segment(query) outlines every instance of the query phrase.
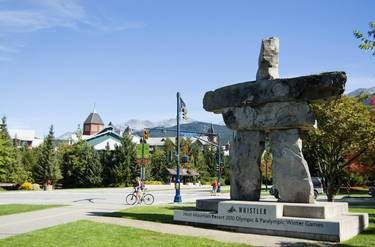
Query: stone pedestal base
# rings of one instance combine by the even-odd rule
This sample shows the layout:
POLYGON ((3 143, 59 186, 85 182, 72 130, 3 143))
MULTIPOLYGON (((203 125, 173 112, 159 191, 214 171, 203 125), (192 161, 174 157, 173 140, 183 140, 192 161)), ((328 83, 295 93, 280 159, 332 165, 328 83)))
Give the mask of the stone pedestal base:
POLYGON ((270 235, 293 237, 308 239, 328 241, 342 241, 347 240, 355 236, 368 226, 368 214, 356 213, 348 213, 348 207, 347 203, 340 203, 318 202, 315 204, 270 202, 258 202, 240 201, 213 199, 205 199, 203 200, 197 200, 197 207, 196 211, 192 211, 176 210, 174 214, 174 221, 186 224, 210 227, 234 231, 270 235))

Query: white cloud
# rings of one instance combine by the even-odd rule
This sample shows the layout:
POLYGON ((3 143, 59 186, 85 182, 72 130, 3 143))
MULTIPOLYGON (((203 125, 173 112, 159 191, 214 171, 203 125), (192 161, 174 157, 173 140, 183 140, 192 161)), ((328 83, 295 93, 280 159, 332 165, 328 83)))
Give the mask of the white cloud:
POLYGON ((100 18, 96 17, 92 17, 86 13, 85 9, 74 1, 70 0, 26 0, 23 2, 28 3, 28 8, 20 9, 4 9, 4 7, 0 8, 0 32, 5 32, 9 33, 14 32, 31 32, 56 27, 63 27, 73 29, 79 31, 83 31, 87 29, 92 30, 92 29, 102 31, 120 31, 131 28, 138 28, 143 27, 143 23, 114 21, 104 17, 100 18))
POLYGON ((54 15, 55 15, 67 18, 78 20, 84 17, 85 15, 85 10, 80 6, 70 0, 34 0, 35 3, 40 5, 43 8, 48 11, 52 11, 54 15))
POLYGON ((10 11, 0 11, 0 27, 3 32, 31 32, 36 31, 42 29, 50 28, 54 26, 59 26, 75 28, 75 24, 74 20, 67 18, 56 17, 52 15, 48 14, 44 14, 40 12, 31 10, 24 10, 10 11))
POLYGON ((13 48, 7 47, 0 44, 0 52, 13 53, 19 52, 18 51, 18 50, 13 48))
POLYGON ((10 61, 11 59, 8 57, 4 56, 0 56, 0 62, 10 61))

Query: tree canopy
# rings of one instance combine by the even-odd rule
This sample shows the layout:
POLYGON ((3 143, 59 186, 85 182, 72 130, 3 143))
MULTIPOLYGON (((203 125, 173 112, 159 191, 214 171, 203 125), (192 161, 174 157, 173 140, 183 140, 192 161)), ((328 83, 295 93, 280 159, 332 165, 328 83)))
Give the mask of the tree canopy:
POLYGON ((375 23, 371 21, 369 24, 370 29, 367 33, 367 37, 361 32, 357 30, 354 30, 353 33, 356 38, 361 40, 361 44, 359 46, 360 49, 368 50, 373 51, 373 56, 375 56, 375 23))
POLYGON ((38 153, 37 162, 33 168, 33 172, 34 180, 39 183, 44 184, 50 179, 51 184, 56 184, 58 180, 62 178, 61 173, 56 154, 55 147, 55 142, 54 135, 53 126, 51 125, 48 136, 44 138, 43 144, 38 148, 38 153))
POLYGON ((310 166, 315 166, 318 171, 318 175, 322 177, 326 186, 328 199, 329 201, 333 201, 334 197, 342 183, 348 177, 346 170, 353 161, 357 160, 368 154, 373 152, 375 139, 375 121, 374 112, 370 111, 371 108, 361 103, 364 99, 363 94, 359 98, 349 97, 345 96, 329 103, 311 106, 318 120, 318 128, 305 133, 303 140, 303 149, 304 155, 310 166))

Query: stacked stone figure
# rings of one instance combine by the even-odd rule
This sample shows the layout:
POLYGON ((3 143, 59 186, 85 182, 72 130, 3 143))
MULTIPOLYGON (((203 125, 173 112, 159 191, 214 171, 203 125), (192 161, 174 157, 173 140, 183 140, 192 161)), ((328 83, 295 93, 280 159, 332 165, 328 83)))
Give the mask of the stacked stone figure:
POLYGON ((207 92, 204 97, 203 104, 205 110, 222 114, 227 127, 237 131, 236 137, 233 141, 230 152, 231 188, 231 199, 238 200, 256 201, 260 199, 261 181, 260 160, 264 150, 265 140, 265 134, 268 133, 273 157, 272 170, 273 183, 279 193, 279 200, 285 202, 314 203, 313 188, 307 163, 302 155, 302 141, 300 137, 301 130, 313 129, 316 119, 308 103, 325 103, 340 97, 344 91, 346 76, 345 72, 332 72, 286 79, 278 79, 278 64, 279 42, 278 38, 263 39, 259 60, 259 66, 255 81, 235 84, 207 92))

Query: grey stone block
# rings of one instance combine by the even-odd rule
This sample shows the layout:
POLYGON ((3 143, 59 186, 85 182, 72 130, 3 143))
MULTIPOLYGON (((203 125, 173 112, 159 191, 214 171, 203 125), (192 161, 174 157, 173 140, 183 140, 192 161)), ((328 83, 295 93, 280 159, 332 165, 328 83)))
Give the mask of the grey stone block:
POLYGON ((225 201, 230 199, 220 199, 214 198, 216 199, 200 199, 196 200, 196 210, 201 211, 212 211, 217 212, 218 210, 218 206, 219 202, 225 201))
POLYGON ((329 72, 320 74, 285 79, 265 80, 247 82, 235 84, 217 89, 213 91, 206 92, 203 101, 203 107, 206 111, 218 113, 221 113, 223 108, 231 107, 254 106, 270 102, 295 101, 306 101, 312 103, 324 103, 339 98, 344 91, 347 78, 345 72, 329 72))
POLYGON ((256 80, 266 80, 279 78, 278 69, 278 65, 279 43, 279 39, 276 37, 271 37, 273 38, 263 39, 262 42, 261 49, 258 62, 258 70, 256 76, 256 80))
POLYGON ((248 106, 244 107, 237 107, 225 108, 222 113, 224 121, 227 127, 234 130, 259 130, 282 129, 298 128, 307 130, 314 128, 315 120, 315 116, 308 103, 304 102, 272 102, 274 103, 269 103, 259 106, 252 107, 248 106))
POLYGON ((351 213, 347 212, 347 203, 318 203, 314 205, 302 203, 296 204, 273 202, 251 202, 226 200, 228 201, 215 201, 217 212, 196 210, 198 211, 190 211, 176 210, 174 213, 174 221, 189 224, 229 230, 239 232, 262 234, 301 238, 328 241, 345 241, 355 236, 366 228, 369 223, 368 218, 368 214, 362 213, 351 213), (294 209, 299 214, 295 217, 290 215, 294 209), (327 214, 320 212, 332 212, 327 214), (310 213, 311 209, 315 213, 310 213), (323 214, 327 217, 322 218, 323 214), (335 210, 330 209, 335 208, 335 210))
POLYGON ((241 200, 256 201, 260 199, 261 185, 261 177, 260 162, 261 156, 264 150, 265 141, 264 132, 258 131, 237 131, 237 134, 231 145, 230 154, 230 170, 231 174, 230 176, 231 186, 230 195, 232 200, 241 200))
POLYGON ((270 144, 273 156, 272 167, 272 176, 274 185, 279 192, 280 201, 285 202, 310 203, 314 203, 313 187, 307 163, 304 158, 302 152, 302 141, 300 138, 298 129, 292 129, 288 130, 274 130, 270 131, 270 144))
POLYGON ((320 202, 316 202, 318 203, 304 205, 292 203, 283 203, 283 216, 288 217, 306 218, 327 219, 337 217, 349 212, 348 211, 348 203, 320 202))

